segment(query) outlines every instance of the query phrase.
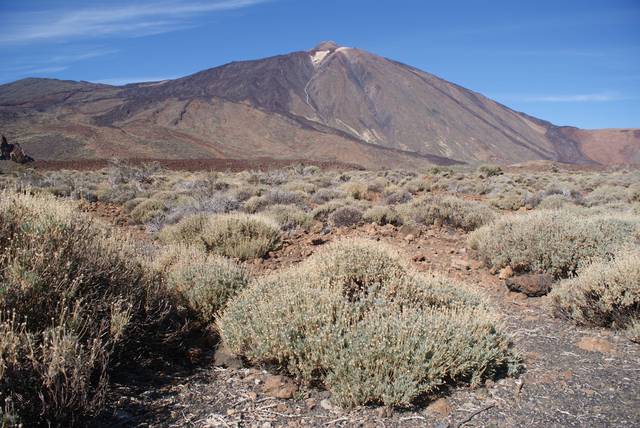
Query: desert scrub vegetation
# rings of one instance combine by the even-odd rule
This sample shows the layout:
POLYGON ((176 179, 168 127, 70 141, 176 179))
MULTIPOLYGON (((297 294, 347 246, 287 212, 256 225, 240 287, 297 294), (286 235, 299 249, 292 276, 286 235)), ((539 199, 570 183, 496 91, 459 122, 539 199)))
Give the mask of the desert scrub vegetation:
POLYGON ((172 298, 165 292, 160 280, 138 256, 138 251, 128 238, 78 212, 71 203, 63 203, 50 196, 2 192, 0 203, 0 402, 12 404, 4 410, 28 425, 49 424, 66 425, 81 422, 83 418, 95 415, 103 405, 110 369, 121 363, 127 364, 143 355, 154 344, 160 345, 171 330, 172 298))
POLYGON ((467 231, 475 229, 491 222, 496 218, 495 212, 486 205, 480 202, 472 201, 466 201, 456 197, 450 196, 441 198, 437 197, 426 197, 397 207, 404 223, 411 222, 424 225, 447 225, 460 228, 467 231))
POLYGON ((162 242, 169 243, 181 243, 198 245, 210 252, 228 257, 246 260, 263 257, 269 252, 278 248, 281 241, 280 225, 273 220, 263 215, 253 215, 238 213, 227 214, 207 215, 199 214, 185 218, 176 224, 165 227, 158 236, 162 242))
POLYGON ((591 215, 583 211, 568 209, 559 210, 536 210, 522 215, 507 215, 471 233, 468 239, 471 248, 478 251, 479 255, 488 266, 498 268, 509 266, 515 271, 549 273, 558 278, 567 278, 577 273, 580 268, 599 258, 611 258, 619 246, 630 243, 637 243, 640 236, 640 220, 637 216, 608 213, 591 215))
POLYGON ((307 213, 298 207, 291 205, 273 205, 263 212, 265 216, 275 221, 283 231, 290 231, 298 229, 308 230, 311 226, 313 222, 312 217, 307 213))
POLYGON ((355 226, 361 223, 363 219, 363 213, 359 208, 350 206, 345 206, 336 209, 328 215, 328 219, 329 223, 335 227, 348 227, 355 226))
POLYGON ((400 216, 394 208, 386 206, 374 206, 369 209, 364 213, 363 218, 365 222, 381 225, 391 224, 397 226, 402 225, 402 220, 400 216))
POLYGON ((619 251, 612 260, 602 260, 594 262, 581 270, 577 276, 560 282, 552 291, 550 296, 552 300, 555 314, 561 317, 570 319, 581 325, 608 327, 629 331, 629 337, 633 340, 638 341, 638 325, 640 321, 640 246, 619 251))
POLYGON ((345 407, 374 403, 396 406, 410 405, 417 397, 433 393, 446 383, 467 383, 478 386, 484 379, 513 372, 518 369, 518 359, 494 314, 482 298, 462 286, 442 277, 424 277, 411 270, 393 249, 382 244, 364 240, 347 240, 336 243, 297 266, 257 280, 230 302, 217 323, 223 342, 231 351, 256 363, 275 363, 306 382, 320 381, 329 389, 336 404, 345 407))
POLYGON ((164 275, 166 284, 169 289, 174 290, 183 300, 186 306, 192 310, 200 320, 208 324, 213 322, 220 309, 224 307, 228 300, 249 283, 249 276, 245 269, 231 260, 218 255, 205 252, 202 248, 195 246, 176 245, 167 247, 156 261, 156 266, 164 275))

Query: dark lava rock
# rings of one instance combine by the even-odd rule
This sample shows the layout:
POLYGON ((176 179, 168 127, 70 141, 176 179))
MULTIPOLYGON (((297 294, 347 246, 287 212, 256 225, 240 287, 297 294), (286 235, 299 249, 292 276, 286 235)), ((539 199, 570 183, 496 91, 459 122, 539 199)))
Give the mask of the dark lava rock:
POLYGON ((545 295, 551 290, 554 279, 552 275, 546 274, 527 274, 510 278, 505 281, 506 286, 512 291, 520 292, 530 297, 537 297, 545 295))

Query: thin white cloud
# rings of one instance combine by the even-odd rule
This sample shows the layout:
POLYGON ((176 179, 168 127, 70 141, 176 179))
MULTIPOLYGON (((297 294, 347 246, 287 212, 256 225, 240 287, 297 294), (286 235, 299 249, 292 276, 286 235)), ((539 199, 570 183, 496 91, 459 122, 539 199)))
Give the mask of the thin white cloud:
POLYGON ((578 94, 550 95, 532 96, 524 97, 522 101, 531 102, 573 102, 601 102, 616 101, 624 99, 622 96, 611 93, 593 93, 591 94, 578 94))
POLYGON ((577 103, 600 102, 608 102, 634 99, 628 96, 624 96, 616 92, 601 92, 597 93, 562 94, 495 94, 490 97, 505 102, 519 102, 542 103, 577 103))
POLYGON ((93 83, 100 83, 109 85, 118 86, 124 85, 132 83, 161 82, 159 81, 169 80, 177 78, 176 76, 163 77, 153 76, 151 77, 147 76, 145 77, 123 77, 109 78, 96 80, 92 80, 93 83))
POLYGON ((0 36, 0 45, 6 45, 44 41, 66 41, 80 38, 110 36, 139 36, 163 33, 193 26, 189 19, 199 14, 211 12, 238 9, 265 2, 269 0, 213 0, 205 2, 183 1, 169 0, 171 1, 153 1, 133 5, 113 4, 107 7, 95 8, 86 8, 78 10, 53 10, 23 13, 5 13, 0 20, 3 30, 0 36))

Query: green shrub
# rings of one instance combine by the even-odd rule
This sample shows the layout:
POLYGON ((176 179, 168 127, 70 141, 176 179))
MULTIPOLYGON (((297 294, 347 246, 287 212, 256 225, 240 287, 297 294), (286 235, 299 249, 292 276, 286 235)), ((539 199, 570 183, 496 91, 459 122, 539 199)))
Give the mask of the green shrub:
POLYGON ((628 190, 624 187, 608 185, 603 185, 595 189, 587 196, 585 201, 587 206, 603 205, 608 203, 624 201, 628 200, 628 190))
POLYGON ((251 213, 255 213, 265 208, 269 205, 269 201, 263 196, 253 196, 244 202, 244 208, 246 212, 251 213))
POLYGON ((201 213, 193 215, 184 218, 174 225, 165 226, 158 235, 158 238, 165 243, 183 243, 188 244, 201 242, 200 239, 204 226, 208 220, 208 215, 201 213))
POLYGON ((580 215, 578 210, 537 210, 526 214, 505 216, 496 221, 473 232, 468 239, 471 248, 476 249, 486 264, 498 268, 510 266, 516 271, 544 272, 552 274, 558 278, 565 278, 575 274, 579 268, 596 259, 611 257, 617 246, 638 240, 640 220, 636 217, 607 214, 601 215, 580 215))
POLYGON ((361 223, 363 219, 363 214, 361 210, 355 207, 345 206, 337 209, 330 214, 329 213, 328 219, 331 224, 336 227, 349 227, 357 225, 361 223))
POLYGON ((96 223, 67 203, 62 203, 51 197, 3 193, 0 198, 0 334, 0 402, 10 399, 17 414, 28 424, 72 424, 97 413, 103 404, 109 367, 137 358, 156 334, 161 335, 161 325, 170 301, 158 286, 157 279, 138 258, 136 250, 126 237, 96 223))
POLYGON ((130 214, 131 218, 135 223, 140 224, 144 224, 150 221, 163 215, 166 209, 166 206, 164 202, 156 199, 147 199, 137 204, 130 214))
POLYGON ((164 273, 168 287, 176 291, 186 302, 191 309, 196 312, 201 320, 209 323, 213 322, 216 315, 237 292, 247 286, 249 279, 247 271, 232 261, 220 256, 207 253, 198 247, 190 246, 171 246, 159 257, 158 267, 164 273))
POLYGON ((402 224, 402 221, 399 215, 393 208, 385 206, 375 206, 364 212, 363 218, 365 222, 371 223, 375 223, 381 225, 391 224, 396 226, 402 224))
POLYGON ((501 167, 496 165, 482 165, 477 170, 481 177, 482 178, 486 178, 494 176, 502 175, 503 171, 501 167))
POLYGON ((347 203, 343 200, 333 200, 318 206, 312 210, 310 214, 313 219, 321 221, 326 221, 331 213, 332 213, 338 209, 344 207, 347 203))
POLYGON ((240 214, 223 214, 209 217, 205 224, 200 237, 207 251, 228 257, 237 258, 241 260, 245 260, 263 257, 270 251, 277 249, 281 242, 281 235, 279 225, 272 220, 263 216, 240 214))
POLYGON ((344 184, 339 188, 353 199, 360 200, 366 199, 368 195, 368 186, 366 183, 357 181, 350 181, 344 184))
POLYGON ((368 241, 345 241, 333 245, 293 268, 258 280, 230 302, 218 321, 220 335, 228 349, 257 363, 276 363, 307 382, 320 381, 329 389, 336 404, 347 407, 371 403, 399 406, 411 404, 417 397, 431 393, 446 383, 468 382, 477 386, 484 379, 517 368, 517 360, 494 315, 481 298, 465 288, 442 277, 423 277, 410 270, 391 248, 368 241))
POLYGON ((496 215, 492 209, 482 203, 474 201, 467 201, 454 197, 446 197, 442 198, 425 198, 409 204, 399 206, 398 209, 405 223, 410 222, 427 225, 438 224, 445 224, 463 229, 468 231, 489 223, 495 219, 496 215))
POLYGON ((613 260, 595 262, 580 271, 577 277, 562 281, 552 290, 551 297, 556 314, 563 317, 569 318, 582 325, 609 327, 624 329, 636 322, 640 321, 640 248, 618 252, 613 260))
POLYGON ((308 214, 298 207, 291 205, 275 205, 268 208, 264 213, 265 216, 274 220, 280 227, 283 231, 294 230, 298 228, 307 229, 312 225, 312 219, 309 214, 308 214))

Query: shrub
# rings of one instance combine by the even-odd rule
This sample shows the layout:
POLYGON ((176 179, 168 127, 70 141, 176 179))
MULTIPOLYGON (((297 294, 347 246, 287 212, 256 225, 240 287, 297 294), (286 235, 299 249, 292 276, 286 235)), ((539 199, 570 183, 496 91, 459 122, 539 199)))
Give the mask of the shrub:
POLYGON ((552 290, 551 297, 556 315, 571 319, 580 325, 611 327, 621 329, 625 329, 634 322, 640 321, 640 247, 619 252, 612 261, 597 261, 581 270, 577 277, 562 281, 552 290))
POLYGON ((626 201, 628 198, 628 190, 623 187, 608 185, 603 185, 592 191, 586 198, 586 202, 587 206, 592 206, 601 205, 614 202, 626 201))
POLYGON ((155 334, 160 335, 165 313, 164 308, 171 302, 158 286, 156 279, 138 259, 137 252, 127 239, 76 211, 72 205, 60 202, 51 197, 2 193, 0 200, 0 386, 0 401, 10 399, 17 414, 29 424, 71 424, 98 412, 102 405, 107 384, 107 370, 118 362, 126 362, 138 356, 155 334))
POLYGON ((232 261, 217 255, 205 253, 201 248, 193 246, 171 246, 159 257, 158 266, 165 275, 167 286, 178 292, 192 310, 196 312, 201 320, 208 323, 213 322, 219 310, 225 306, 228 300, 249 283, 249 278, 246 270, 232 261))
POLYGON ((244 202, 244 209, 249 213, 255 213, 267 207, 270 204, 264 196, 253 196, 244 202))
POLYGON ((633 342, 638 343, 640 344, 640 319, 637 318, 632 320, 631 321, 625 331, 625 335, 633 342))
POLYGON ((445 197, 443 198, 426 198, 407 205, 403 205, 398 208, 404 222, 413 222, 426 225, 439 224, 445 224, 463 229, 468 231, 489 223, 493 221, 496 216, 493 210, 487 206, 479 202, 473 201, 467 201, 454 197, 445 197))
POLYGON ((517 368, 517 360, 493 313, 488 309, 483 299, 442 277, 423 277, 410 270, 393 250, 378 243, 350 240, 334 244, 296 267, 260 279, 239 294, 227 307, 217 323, 221 336, 228 349, 257 363, 276 363, 307 382, 320 381, 332 392, 332 400, 345 408, 374 402, 389 405, 408 405, 421 395, 432 393, 445 383, 468 382, 475 386, 486 378, 517 368))
POLYGON ((330 214, 329 213, 328 219, 331 224, 336 227, 348 227, 360 224, 363 218, 363 214, 361 210, 354 207, 346 206, 337 209, 330 214))
POLYGON ((637 240, 640 221, 637 217, 606 215, 579 216, 578 211, 566 210, 538 210, 522 215, 505 216, 490 225, 485 226, 472 233, 469 238, 470 247, 476 250, 487 265, 499 268, 510 266, 517 271, 544 272, 552 274, 558 278, 564 278, 576 274, 578 269, 593 260, 610 257, 618 245, 637 240))
POLYGON ((401 204, 409 202, 412 198, 412 194, 407 191, 397 191, 389 194, 385 197, 385 201, 388 205, 392 205, 401 204))
POLYGON ((165 243, 197 243, 199 240, 208 218, 206 214, 201 213, 193 215, 184 218, 174 225, 165 226, 159 233, 158 238, 165 243))
POLYGON ((392 208, 384 206, 375 206, 364 212, 363 218, 366 222, 375 223, 381 225, 391 224, 396 226, 402 224, 402 220, 396 211, 392 208))
POLYGON ((633 183, 627 190, 627 197, 628 201, 632 203, 635 202, 640 202, 640 183, 633 183))
POLYGON ((267 193, 264 197, 268 205, 273 205, 277 204, 284 205, 291 205, 302 204, 304 201, 305 194, 299 191, 295 191, 295 192, 276 189, 267 193))
POLYGON ((494 176, 502 175, 503 171, 501 167, 496 165, 482 165, 477 170, 481 177, 482 178, 486 178, 494 176))
POLYGON ((332 200, 317 207, 312 210, 310 214, 312 218, 316 220, 323 221, 327 220, 329 215, 338 209, 344 207, 346 202, 342 200, 332 200))
POLYGON ((339 188, 343 191, 349 196, 354 199, 359 200, 366 199, 368 195, 368 187, 366 183, 357 181, 350 181, 344 184, 339 188))
POLYGON ((345 196, 344 192, 339 191, 334 189, 319 189, 311 198, 311 202, 318 204, 322 204, 330 201, 336 199, 341 198, 345 196))
POLYGON ((130 214, 131 218, 135 223, 139 224, 143 224, 148 222, 163 215, 166 208, 165 203, 159 200, 155 199, 147 199, 137 204, 130 214))
POLYGON ((574 200, 566 196, 559 194, 555 194, 548 196, 544 197, 537 206, 537 208, 542 210, 547 209, 560 209, 565 207, 569 205, 575 205, 574 200))
POLYGON ((224 256, 246 260, 262 257, 269 252, 278 248, 281 241, 280 227, 272 220, 262 216, 241 214, 226 214, 209 217, 205 223, 200 238, 208 251, 224 256))
POLYGON ((283 231, 293 230, 298 228, 307 229, 311 226, 312 220, 309 214, 308 214, 299 208, 291 205, 274 205, 265 211, 264 215, 274 220, 280 227, 283 231))

